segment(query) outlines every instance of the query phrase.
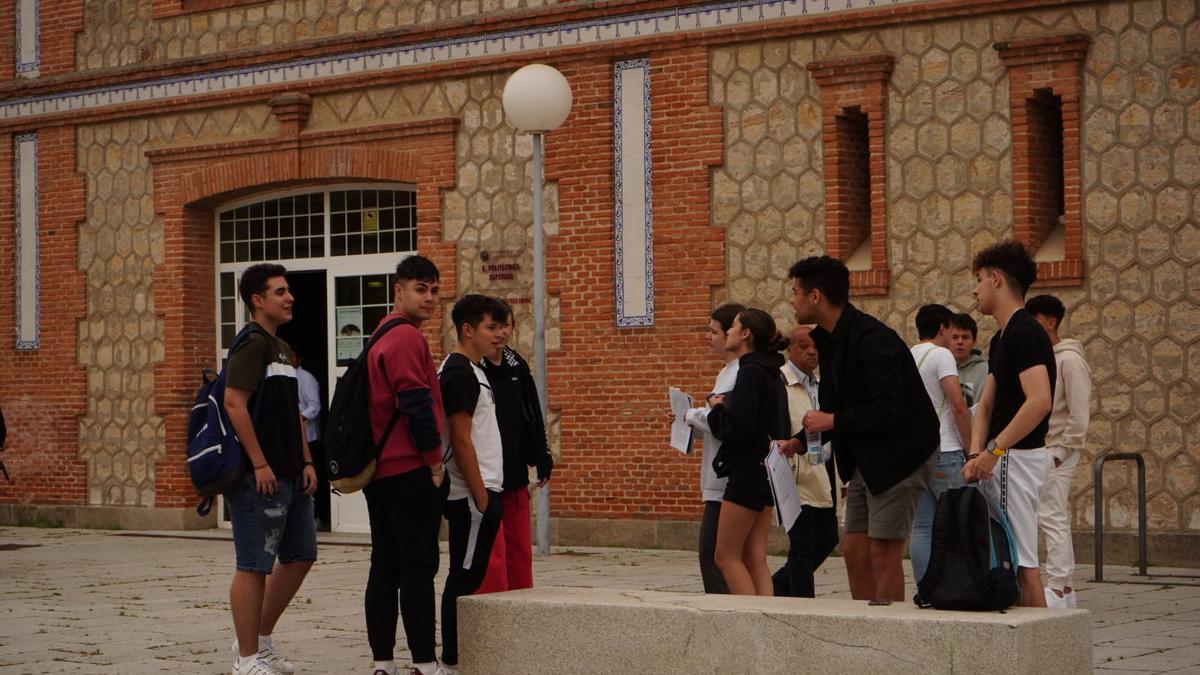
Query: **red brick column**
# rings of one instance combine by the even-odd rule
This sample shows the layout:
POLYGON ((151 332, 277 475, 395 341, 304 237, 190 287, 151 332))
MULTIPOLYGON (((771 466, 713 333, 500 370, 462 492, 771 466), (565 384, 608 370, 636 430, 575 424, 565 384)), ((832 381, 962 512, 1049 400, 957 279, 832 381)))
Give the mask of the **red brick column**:
POLYGON ((995 47, 1009 74, 1010 106, 1013 146, 1013 204, 1014 238, 1035 251, 1057 224, 1059 189, 1061 185, 1066 250, 1065 260, 1038 263, 1038 284, 1042 286, 1082 286, 1085 268, 1082 244, 1080 153, 1080 106, 1082 65, 1090 40, 1086 35, 1066 35, 998 43, 995 47), (1061 117, 1061 139, 1056 129, 1059 113, 1061 117), (1061 148, 1059 157, 1051 156, 1061 148))
POLYGON ((84 178, 76 171, 75 128, 57 127, 38 131, 39 215, 39 279, 40 348, 23 352, 14 349, 15 329, 15 233, 13 136, 0 133, 0 224, 0 351, 0 401, 3 405, 8 429, 7 449, 2 458, 12 477, 12 484, 0 483, 0 503, 85 504, 87 467, 78 455, 79 416, 84 413, 87 377, 77 358, 79 320, 85 315, 85 277, 78 267, 77 225, 85 218, 84 178))
POLYGON ((887 110, 887 88, 894 62, 891 55, 870 56, 809 64, 808 69, 820 87, 823 112, 823 131, 826 222, 826 248, 830 256, 845 260, 865 241, 870 241, 871 269, 851 272, 850 294, 854 296, 886 295, 890 285, 886 235, 887 229, 885 145, 887 110), (865 121, 866 137, 860 131, 865 121))
MULTIPOLYGON (((419 251, 433 259, 443 272, 442 293, 454 296, 454 245, 441 245, 440 191, 454 183, 454 119, 441 119, 308 134, 301 131, 307 115, 302 99, 292 96, 276 101, 275 112, 281 119, 281 138, 151 151, 148 155, 153 166, 155 205, 164 225, 164 262, 155 275, 155 304, 163 325, 164 354, 155 371, 155 412, 164 419, 166 444, 164 457, 156 463, 156 507, 186 507, 196 501, 186 468, 184 446, 186 414, 199 383, 200 369, 215 365, 214 210, 222 203, 255 192, 334 181, 378 181, 414 183, 417 187, 417 236, 419 251)), ((440 345, 440 315, 426 323, 431 345, 440 345)))
POLYGON ((697 458, 684 458, 668 448, 660 412, 664 407, 666 382, 696 393, 705 392, 720 364, 708 359, 700 338, 709 320, 713 288, 724 285, 724 229, 711 224, 710 173, 722 158, 722 112, 708 104, 708 52, 703 46, 650 54, 651 125, 655 309, 653 327, 617 328, 614 302, 613 62, 605 58, 557 65, 571 83, 575 101, 565 126, 547 136, 546 179, 558 182, 559 233, 547 240, 547 278, 549 295, 560 299, 561 348, 548 354, 549 404, 561 414, 561 458, 555 470, 552 511, 555 517, 673 520, 696 517, 700 509, 697 458))

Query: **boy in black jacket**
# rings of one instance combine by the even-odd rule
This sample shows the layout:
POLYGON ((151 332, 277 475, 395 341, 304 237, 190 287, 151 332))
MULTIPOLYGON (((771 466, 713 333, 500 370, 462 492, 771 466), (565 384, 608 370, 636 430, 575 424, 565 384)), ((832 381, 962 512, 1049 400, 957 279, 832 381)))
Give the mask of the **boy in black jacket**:
POLYGON ((478 592, 499 592, 532 587, 532 542, 530 520, 529 466, 537 466, 538 487, 542 489, 549 481, 553 466, 537 389, 528 364, 515 350, 507 346, 514 327, 514 316, 507 302, 496 300, 508 310, 508 319, 500 334, 502 341, 493 352, 483 358, 481 365, 496 397, 496 410, 503 450, 502 522, 494 544, 487 574, 478 592))
POLYGON ((847 483, 845 533, 841 546, 847 567, 852 597, 882 603, 904 599, 903 555, 918 504, 937 467, 940 440, 939 421, 907 345, 893 330, 848 303, 849 272, 843 263, 826 255, 799 260, 788 272, 793 282, 792 303, 798 323, 818 323, 811 335, 818 349, 822 378, 819 389, 820 411, 809 411, 803 418, 804 429, 831 436, 839 474, 847 483))

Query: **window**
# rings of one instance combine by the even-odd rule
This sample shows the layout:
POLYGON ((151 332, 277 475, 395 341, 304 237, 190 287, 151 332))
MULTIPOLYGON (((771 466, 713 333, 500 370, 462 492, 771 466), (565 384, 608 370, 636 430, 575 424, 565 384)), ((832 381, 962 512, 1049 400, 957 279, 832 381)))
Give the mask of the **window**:
POLYGON ((1082 237, 1079 125, 1082 63, 1088 49, 1088 38, 1083 35, 1067 35, 999 43, 996 48, 1008 71, 1012 130, 1014 238, 1031 249, 1038 264, 1038 286, 1078 286, 1083 284, 1084 268, 1082 237))
POLYGON ((808 68, 820 88, 823 111, 823 131, 826 215, 826 248, 829 255, 843 260, 851 271, 851 296, 887 295, 890 285, 886 240, 886 177, 884 168, 885 128, 887 113, 887 88, 894 62, 890 55, 877 55, 809 64, 808 68))
POLYGON ((393 297, 394 274, 371 275, 340 277, 335 278, 335 297, 337 341, 337 365, 345 366, 360 353, 365 346, 371 332, 390 311, 393 297))
MULTIPOLYGON (((368 267, 390 269, 397 260, 396 254, 416 250, 416 196, 414 187, 389 185, 305 190, 229 205, 216 213, 218 274, 217 280, 219 348, 226 350, 249 315, 238 316, 237 282, 242 269, 256 262, 279 262, 292 271, 334 268, 359 275, 368 267)), ((335 276, 338 363, 357 355, 370 331, 389 310, 392 297, 391 275, 377 274, 362 276, 335 276)))

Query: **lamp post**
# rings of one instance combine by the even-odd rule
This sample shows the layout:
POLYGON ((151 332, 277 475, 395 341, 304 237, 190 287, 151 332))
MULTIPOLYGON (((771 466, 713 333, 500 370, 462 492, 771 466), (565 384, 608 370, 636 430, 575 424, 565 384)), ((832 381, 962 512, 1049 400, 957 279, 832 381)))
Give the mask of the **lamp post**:
MULTIPOLYGON (((541 411, 549 433, 549 422, 547 398, 547 369, 545 335, 545 292, 544 235, 542 219, 543 179, 543 135, 559 127, 568 116, 572 102, 572 95, 569 83, 558 70, 543 64, 530 64, 519 69, 510 77, 503 90, 502 101, 506 117, 518 130, 533 133, 533 184, 534 306, 535 317, 534 336, 534 373, 541 411)), ((549 484, 538 489, 536 501, 537 525, 537 554, 543 556, 549 555, 549 484)))

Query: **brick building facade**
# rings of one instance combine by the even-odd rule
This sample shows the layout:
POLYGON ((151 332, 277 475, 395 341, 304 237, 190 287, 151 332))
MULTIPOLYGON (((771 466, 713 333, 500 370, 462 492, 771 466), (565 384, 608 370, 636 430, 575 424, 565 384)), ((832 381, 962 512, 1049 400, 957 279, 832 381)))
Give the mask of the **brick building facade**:
MULTIPOLYGON (((0 400, 10 424, 9 484, 0 486, 0 521, 136 527, 198 527, 182 455, 185 417, 200 369, 216 362, 226 335, 243 321, 229 288, 240 265, 271 258, 308 275, 320 340, 306 346, 327 389, 350 318, 369 324, 380 303, 367 300, 402 252, 419 250, 442 268, 444 301, 475 290, 510 297, 518 308, 517 346, 532 352, 530 289, 532 142, 505 122, 500 96, 508 74, 527 62, 550 62, 570 80, 575 102, 565 126, 546 137, 549 383, 552 443, 559 458, 551 500, 558 541, 691 546, 699 509, 697 461, 669 451, 661 418, 667 383, 703 393, 718 365, 705 358, 700 336, 712 305, 730 299, 762 306, 790 326, 786 268, 801 256, 828 251, 851 264, 855 302, 914 340, 913 314, 926 301, 972 311, 971 252, 1012 236, 1038 249, 1043 289, 1060 294, 1069 310, 1065 333, 1083 341, 1095 376, 1088 460, 1110 450, 1145 453, 1153 560, 1193 558, 1200 532, 1200 265, 1200 13, 1194 0, 814 0, 724 2, 461 0, 16 0, 16 15, 1 16, 0 108, 0 259, 14 263, 0 287, 0 400), (645 167, 646 185, 630 186, 618 166, 645 167)), ((1111 528, 1130 528, 1136 520, 1134 473, 1118 465, 1108 469, 1105 510, 1111 528)), ((1076 534, 1085 539, 1093 522, 1092 472, 1081 467, 1071 490, 1076 534)), ((445 310, 427 334, 444 351, 450 332, 445 310)), ((996 327, 981 320, 982 341, 996 327)))

